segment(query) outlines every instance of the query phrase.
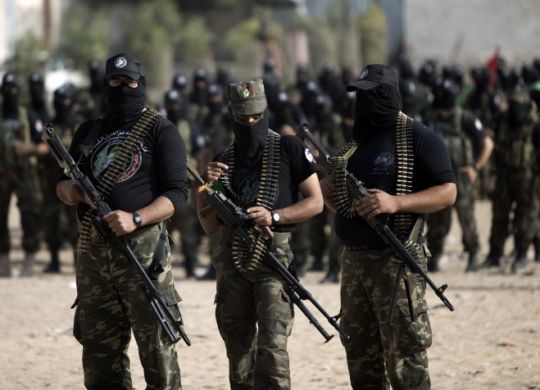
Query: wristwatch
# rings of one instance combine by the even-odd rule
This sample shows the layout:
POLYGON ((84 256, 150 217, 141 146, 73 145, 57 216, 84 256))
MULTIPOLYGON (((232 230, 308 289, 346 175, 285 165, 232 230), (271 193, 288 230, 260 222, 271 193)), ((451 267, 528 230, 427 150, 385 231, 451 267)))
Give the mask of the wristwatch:
POLYGON ((281 218, 280 214, 278 210, 274 210, 271 212, 272 220, 272 224, 275 225, 279 224, 281 218))
POLYGON ((133 215, 133 221, 137 227, 138 228, 140 228, 142 225, 142 219, 139 213, 135 211, 132 215, 133 215))

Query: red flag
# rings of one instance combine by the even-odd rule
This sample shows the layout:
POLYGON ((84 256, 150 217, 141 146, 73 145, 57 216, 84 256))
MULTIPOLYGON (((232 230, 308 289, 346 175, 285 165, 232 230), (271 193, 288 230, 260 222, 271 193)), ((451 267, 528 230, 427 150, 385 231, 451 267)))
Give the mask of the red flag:
POLYGON ((493 91, 496 86, 497 76, 497 72, 499 68, 500 64, 500 48, 501 47, 497 46, 494 53, 488 60, 486 64, 487 69, 489 74, 489 82, 488 87, 489 91, 493 91))

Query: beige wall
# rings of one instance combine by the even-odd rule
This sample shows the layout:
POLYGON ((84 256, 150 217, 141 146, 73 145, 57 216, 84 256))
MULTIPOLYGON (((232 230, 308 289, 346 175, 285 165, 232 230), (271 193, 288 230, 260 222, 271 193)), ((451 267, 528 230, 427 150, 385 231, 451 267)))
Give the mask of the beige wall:
POLYGON ((472 64, 482 62, 492 54, 496 46, 500 45, 502 54, 509 62, 520 63, 540 55, 540 0, 406 0, 405 19, 406 43, 412 58, 416 63, 430 56, 443 61, 452 59, 465 64, 472 64))

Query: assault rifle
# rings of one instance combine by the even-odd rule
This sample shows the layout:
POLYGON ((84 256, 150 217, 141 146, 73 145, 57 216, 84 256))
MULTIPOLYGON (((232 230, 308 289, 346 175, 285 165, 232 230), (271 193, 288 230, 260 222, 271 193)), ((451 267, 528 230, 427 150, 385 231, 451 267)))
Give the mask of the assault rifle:
POLYGON ((190 347, 191 343, 183 327, 183 321, 181 315, 177 318, 169 309, 161 294, 155 286, 144 267, 142 265, 130 246, 128 240, 124 236, 119 237, 110 231, 108 225, 104 222, 103 217, 112 211, 109 205, 105 202, 95 186, 87 176, 81 172, 74 160, 66 149, 50 124, 47 125, 42 137, 47 144, 53 155, 64 172, 77 182, 83 193, 86 202, 90 207, 94 214, 92 221, 97 230, 102 237, 113 241, 116 246, 122 249, 123 252, 135 267, 141 277, 143 290, 148 299, 153 310, 160 323, 171 342, 175 343, 181 339, 190 347))
MULTIPOLYGON (((197 171, 188 165, 188 170, 192 177, 198 188, 198 192, 202 194, 204 200, 221 221, 232 228, 244 244, 249 246, 249 239, 247 231, 252 224, 251 220, 247 216, 245 212, 241 207, 237 205, 221 191, 215 190, 201 178, 197 171)), ((309 300, 317 309, 328 321, 346 340, 350 337, 339 326, 337 321, 340 315, 330 316, 311 294, 311 293, 300 284, 296 276, 291 273, 277 258, 271 251, 268 251, 265 257, 267 263, 284 281, 286 285, 285 291, 294 303, 308 319, 313 326, 319 331, 327 342, 335 337, 327 332, 304 304, 302 300, 309 300)), ((267 234, 272 234, 268 228, 267 234)))
MULTIPOLYGON (((444 304, 450 311, 455 310, 453 306, 443 293, 448 288, 447 283, 438 288, 432 280, 417 263, 414 257, 407 248, 387 224, 383 220, 377 219, 372 220, 365 218, 365 220, 383 240, 395 250, 412 272, 419 274, 434 291, 444 304)), ((347 171, 346 176, 347 184, 352 198, 363 197, 370 195, 362 181, 358 180, 354 175, 347 171)), ((327 164, 329 163, 331 156, 310 131, 307 125, 303 124, 301 128, 302 133, 317 150, 327 164)), ((412 307, 410 307, 411 315, 414 318, 412 307)), ((391 307, 393 311, 395 295, 391 307)), ((402 275, 398 275, 397 283, 399 283, 399 277, 402 275)), ((405 284, 408 291, 408 283, 405 284)), ((396 283, 396 291, 398 286, 396 283)), ((390 319, 392 315, 391 310, 390 319)))

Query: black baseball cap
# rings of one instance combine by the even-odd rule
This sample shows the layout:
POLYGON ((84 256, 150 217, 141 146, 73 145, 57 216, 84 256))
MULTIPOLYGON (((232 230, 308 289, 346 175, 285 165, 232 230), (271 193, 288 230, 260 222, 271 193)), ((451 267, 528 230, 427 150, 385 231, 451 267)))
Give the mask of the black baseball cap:
POLYGON ((376 87, 381 84, 385 84, 393 87, 399 89, 397 72, 389 65, 377 64, 372 64, 366 66, 362 71, 359 80, 347 86, 346 90, 350 92, 360 90, 368 90, 376 87))
POLYGON ((117 75, 122 75, 127 76, 133 79, 138 81, 143 75, 142 66, 139 60, 125 53, 119 53, 109 58, 106 63, 106 79, 110 78, 117 75))

